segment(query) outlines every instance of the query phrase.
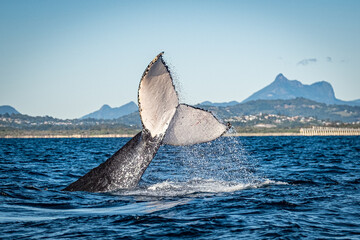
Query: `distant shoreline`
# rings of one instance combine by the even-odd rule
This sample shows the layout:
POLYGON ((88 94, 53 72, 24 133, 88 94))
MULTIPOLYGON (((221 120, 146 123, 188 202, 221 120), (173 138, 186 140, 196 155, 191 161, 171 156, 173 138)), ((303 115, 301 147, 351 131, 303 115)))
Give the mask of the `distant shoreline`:
POLYGON ((223 135, 227 137, 231 137, 246 136, 244 137, 251 136, 260 136, 258 137, 265 136, 303 136, 299 133, 289 132, 274 132, 272 133, 241 133, 227 134, 223 135))
MULTIPOLYGON (((50 139, 71 138, 131 138, 135 136, 135 134, 113 134, 91 135, 82 135, 77 134, 73 135, 31 135, 15 136, 11 135, 1 136, 0 139, 50 139)), ((252 137, 273 136, 307 136, 305 135, 300 133, 288 132, 281 132, 277 133, 275 132, 273 133, 242 133, 226 134, 223 136, 228 137, 252 137)), ((342 135, 338 135, 329 133, 330 134, 312 135, 313 136, 360 136, 358 135, 345 135, 347 134, 342 135)))
POLYGON ((0 138, 7 139, 15 139, 17 138, 22 139, 41 138, 47 139, 66 138, 129 138, 135 136, 135 134, 112 134, 92 135, 85 135, 75 134, 73 135, 29 135, 15 136, 11 135, 1 136, 0 138))

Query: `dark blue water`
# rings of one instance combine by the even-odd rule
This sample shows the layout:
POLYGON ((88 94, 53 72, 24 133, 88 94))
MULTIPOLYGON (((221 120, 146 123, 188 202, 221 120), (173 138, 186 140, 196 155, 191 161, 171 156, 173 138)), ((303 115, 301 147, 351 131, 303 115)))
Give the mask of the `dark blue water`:
POLYGON ((208 239, 360 239, 360 137, 241 137, 237 138, 222 138, 213 142, 190 147, 177 147, 163 146, 144 175, 139 187, 133 190, 104 193, 62 192, 63 188, 109 157, 130 139, 0 139, 0 239, 38 239, 42 238, 57 239, 61 238, 102 239, 167 239, 171 238, 208 239))

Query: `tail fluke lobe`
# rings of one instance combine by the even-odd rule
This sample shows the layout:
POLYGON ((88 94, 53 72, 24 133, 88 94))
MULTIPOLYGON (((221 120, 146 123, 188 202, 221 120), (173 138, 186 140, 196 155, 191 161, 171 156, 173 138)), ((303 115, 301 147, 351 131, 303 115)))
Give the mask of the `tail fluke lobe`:
POLYGON ((143 127, 150 133, 152 137, 164 137, 163 143, 171 145, 188 145, 210 141, 216 139, 228 130, 227 126, 222 124, 209 112, 183 104, 179 104, 178 96, 174 86, 171 74, 162 57, 163 53, 159 53, 150 63, 144 72, 139 86, 138 95, 139 110, 143 127))
POLYGON ((173 145, 177 146, 184 145, 189 145, 211 141, 221 136, 228 130, 227 126, 221 123, 215 118, 213 114, 207 111, 189 106, 184 104, 180 104, 177 108, 176 112, 168 128, 163 140, 163 144, 173 145))
POLYGON ((170 72, 163 59, 162 58, 162 53, 160 53, 147 67, 140 82, 138 93, 139 110, 143 127, 149 131, 152 137, 163 135, 164 136, 167 129, 179 103, 177 94, 175 90, 170 72))

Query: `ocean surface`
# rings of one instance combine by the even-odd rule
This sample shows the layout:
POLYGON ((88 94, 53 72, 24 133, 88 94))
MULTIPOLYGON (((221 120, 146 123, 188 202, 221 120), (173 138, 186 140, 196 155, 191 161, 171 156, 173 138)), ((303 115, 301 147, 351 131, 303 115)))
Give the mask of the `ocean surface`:
POLYGON ((162 146, 147 170, 137 188, 106 193, 68 192, 60 191, 66 186, 105 160, 127 142, 130 138, 68 139, 0 139, 0 239, 147 239, 274 239, 360 239, 360 137, 224 137, 212 142, 188 147, 162 146))

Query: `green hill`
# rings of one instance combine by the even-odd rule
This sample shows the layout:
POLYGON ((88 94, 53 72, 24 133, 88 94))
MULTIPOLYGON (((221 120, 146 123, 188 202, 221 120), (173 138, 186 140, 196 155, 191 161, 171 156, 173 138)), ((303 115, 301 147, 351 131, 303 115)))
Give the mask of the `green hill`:
POLYGON ((198 107, 206 109, 214 113, 218 117, 222 119, 227 119, 238 116, 249 115, 255 115, 260 113, 281 115, 288 116, 292 116, 311 117, 322 120, 334 121, 338 121, 347 123, 360 121, 360 106, 338 105, 328 105, 324 103, 320 103, 304 98, 295 98, 297 99, 281 100, 258 100, 242 103, 232 106, 224 107, 220 107, 201 105, 197 105, 198 107))
MULTIPOLYGON (((196 105, 199 107, 211 111, 221 120, 230 122, 238 132, 299 132, 299 128, 313 126, 360 127, 360 107, 345 105, 329 105, 302 98, 288 100, 257 100, 224 107, 220 106, 196 105)), ((140 117, 138 112, 134 112, 116 119, 83 119, 63 120, 47 116, 43 117, 35 117, 19 114, 0 114, 0 138, 9 135, 13 136, 30 135, 42 136, 47 135, 73 135, 77 134, 90 136, 95 135, 120 134, 134 134, 140 131, 142 127, 140 117)))

